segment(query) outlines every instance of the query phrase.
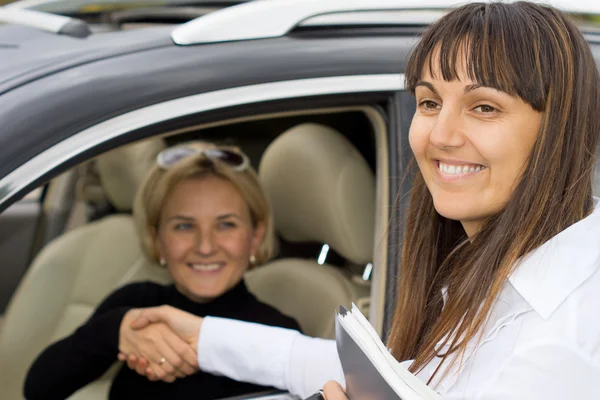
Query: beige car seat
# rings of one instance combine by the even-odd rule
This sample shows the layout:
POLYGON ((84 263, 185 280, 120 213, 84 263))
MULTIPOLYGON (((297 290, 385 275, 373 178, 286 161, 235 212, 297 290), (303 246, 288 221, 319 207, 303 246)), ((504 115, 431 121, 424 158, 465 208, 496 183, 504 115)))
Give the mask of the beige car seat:
MULTIPOLYGON (((351 263, 365 265, 372 260, 374 239, 375 203, 375 178, 367 163, 357 150, 344 136, 332 129, 322 125, 307 123, 295 127, 285 132, 272 142, 264 154, 260 164, 259 175, 272 204, 277 229, 282 238, 289 242, 314 242, 326 244, 351 263)), ((334 312, 341 305, 348 306, 359 297, 361 287, 353 283, 345 270, 325 264, 321 265, 314 259, 287 258, 274 261, 248 273, 246 278, 249 288, 263 301, 274 306, 284 313, 296 318, 305 333, 311 336, 326 338, 334 338, 334 312)))
MULTIPOLYGON (((0 397, 4 399, 22 399, 22 386, 26 372, 37 355, 50 343, 69 334, 89 317, 99 302, 117 287, 132 281, 140 280, 169 281, 169 276, 165 270, 151 264, 143 257, 131 215, 113 215, 75 229, 54 240, 43 249, 33 262, 19 286, 8 308, 0 340, 0 397)), ((119 211, 130 211, 136 189, 164 145, 162 140, 148 141, 118 149, 99 157, 97 161, 103 185, 107 196, 119 211)), ((73 399, 106 399, 110 382, 115 371, 114 367, 104 377, 73 395, 73 399)))

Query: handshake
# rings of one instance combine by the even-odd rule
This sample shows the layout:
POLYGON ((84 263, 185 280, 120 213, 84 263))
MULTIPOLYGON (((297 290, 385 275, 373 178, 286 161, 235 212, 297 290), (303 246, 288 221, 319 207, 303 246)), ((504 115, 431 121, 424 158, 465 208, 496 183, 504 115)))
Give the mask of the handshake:
POLYGON ((119 333, 119 350, 118 359, 127 363, 128 367, 152 381, 172 382, 176 379, 191 375, 199 371, 197 352, 198 338, 203 318, 167 305, 158 307, 134 309, 129 310, 124 316, 121 323, 119 333))

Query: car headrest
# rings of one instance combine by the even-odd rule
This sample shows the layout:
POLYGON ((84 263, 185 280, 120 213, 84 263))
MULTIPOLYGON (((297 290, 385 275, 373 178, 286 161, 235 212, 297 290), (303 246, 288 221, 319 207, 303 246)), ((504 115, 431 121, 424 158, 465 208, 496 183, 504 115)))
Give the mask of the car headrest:
POLYGON ((354 146, 340 133, 328 127, 312 123, 307 123, 292 128, 282 134, 269 145, 262 158, 259 169, 259 176, 272 203, 275 225, 280 235, 288 242, 315 242, 327 244, 346 259, 358 264, 363 264, 372 261, 374 241, 375 205, 376 196, 374 175, 367 163, 354 146))
POLYGON ((97 158, 96 164, 100 180, 106 195, 108 199, 117 210, 122 211, 131 211, 136 192, 151 167, 155 164, 158 153, 163 150, 166 146, 162 139, 151 139, 121 147, 104 154, 97 158))

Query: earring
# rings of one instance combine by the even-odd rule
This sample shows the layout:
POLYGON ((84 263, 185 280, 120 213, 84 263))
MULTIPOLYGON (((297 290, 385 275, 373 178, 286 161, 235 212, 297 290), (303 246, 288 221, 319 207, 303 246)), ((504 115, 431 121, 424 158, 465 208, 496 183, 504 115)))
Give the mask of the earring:
POLYGON ((166 267, 166 261, 162 256, 159 261, 159 265, 162 267, 166 267))
POLYGON ((250 267, 254 267, 256 264, 256 257, 254 255, 250 255, 249 260, 250 267))

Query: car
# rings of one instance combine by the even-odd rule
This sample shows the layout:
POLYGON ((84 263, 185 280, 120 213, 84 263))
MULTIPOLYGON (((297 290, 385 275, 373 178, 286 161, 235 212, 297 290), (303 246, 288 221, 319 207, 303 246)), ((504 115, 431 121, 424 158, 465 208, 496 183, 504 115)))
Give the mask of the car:
MULTIPOLYGON (((310 335, 332 338, 334 304, 356 303, 383 338, 387 336, 394 302, 404 215, 402 211, 410 183, 402 179, 409 159, 408 128, 415 109, 413 96, 404 89, 403 73, 407 56, 423 29, 453 6, 453 1, 434 0, 427 5, 411 0, 287 0, 250 2, 219 10, 182 24, 146 24, 140 28, 95 32, 86 21, 44 13, 33 19, 29 10, 0 14, 10 24, 0 27, 0 51, 4 62, 0 66, 0 224, 0 312, 6 308, 0 339, 0 387, 6 398, 19 398, 25 370, 40 350, 51 341, 67 334, 88 317, 97 303, 120 284, 139 279, 165 280, 165 275, 144 260, 137 246, 130 214, 135 183, 153 161, 158 149, 195 138, 239 145, 262 174, 261 161, 276 140, 301 129, 311 139, 291 150, 299 157, 282 157, 276 172, 295 184, 294 207, 274 201, 276 224, 280 231, 281 252, 274 262, 248 275, 257 296, 297 318, 310 335), (359 154, 366 172, 343 193, 333 192, 327 165, 347 145, 359 154), (353 229, 346 237, 323 227, 340 225, 338 215, 346 209, 353 210, 344 216, 365 229, 353 229), (286 235, 279 221, 290 215, 298 216, 286 235), (319 141, 323 131, 334 132, 334 144, 319 141), (368 195, 357 211, 356 197, 363 193, 368 195)), ((555 0, 552 4, 584 18, 580 25, 596 59, 600 63, 600 31, 592 21, 600 12, 600 5, 555 0)), ((74 398, 105 399, 109 376, 81 390, 74 398)))

